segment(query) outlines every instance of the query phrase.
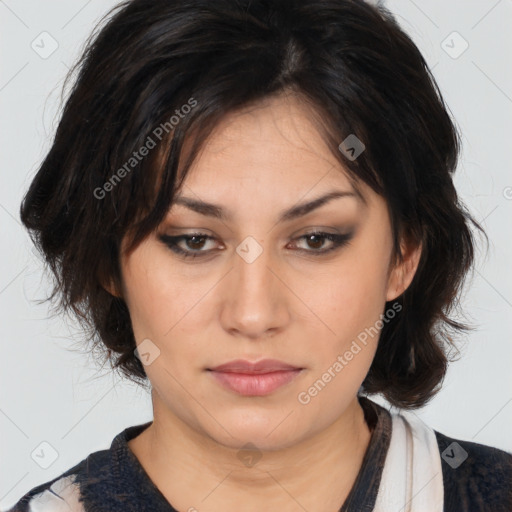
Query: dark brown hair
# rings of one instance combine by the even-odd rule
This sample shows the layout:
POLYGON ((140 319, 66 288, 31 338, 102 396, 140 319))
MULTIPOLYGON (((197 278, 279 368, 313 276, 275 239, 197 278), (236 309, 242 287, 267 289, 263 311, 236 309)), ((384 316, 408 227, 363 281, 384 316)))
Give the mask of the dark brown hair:
POLYGON ((121 240, 130 233, 131 251, 160 224, 203 143, 224 115, 277 94, 291 91, 321 115, 323 135, 333 153, 354 180, 361 180, 386 199, 390 214, 396 259, 401 262, 400 241, 403 237, 422 244, 422 256, 411 286, 394 302, 386 304, 386 311, 400 303, 401 313, 383 326, 377 352, 362 388, 368 393, 381 393, 394 405, 410 409, 425 404, 441 386, 453 333, 471 328, 450 317, 474 258, 474 241, 470 223, 486 235, 459 200, 451 177, 457 165, 460 139, 437 85, 421 53, 385 8, 357 0, 133 0, 122 3, 109 12, 91 35, 83 53, 68 76, 77 75, 62 112, 53 144, 32 182, 21 206, 21 218, 55 278, 51 299, 58 297, 61 309, 77 314, 95 347, 122 373, 140 384, 148 383, 144 368, 134 352, 136 346, 128 309, 122 297, 113 296, 104 287, 107 282, 121 290, 119 255, 121 240), (352 133, 367 147, 357 159, 350 159, 338 147, 352 133), (184 141, 193 141, 190 152, 183 149, 184 141))

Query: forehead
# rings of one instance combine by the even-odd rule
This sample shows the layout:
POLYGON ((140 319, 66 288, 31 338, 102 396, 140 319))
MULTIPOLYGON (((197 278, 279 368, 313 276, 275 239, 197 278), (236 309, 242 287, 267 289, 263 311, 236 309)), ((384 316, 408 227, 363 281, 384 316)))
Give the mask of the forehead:
MULTIPOLYGON (((226 115, 220 122, 205 145, 206 150, 213 154, 224 153, 237 148, 233 143, 242 144, 244 150, 257 150, 263 143, 275 152, 281 152, 291 159, 296 151, 300 152, 303 158, 307 152, 316 159, 327 158, 334 164, 335 160, 319 132, 318 125, 321 121, 319 113, 298 96, 280 95, 264 99, 257 103, 226 115)), ((270 157, 266 151, 261 151, 261 155, 265 153, 270 157)))
POLYGON ((263 101, 235 112, 227 114, 218 124, 203 145, 199 154, 190 168, 185 181, 186 186, 205 191, 250 183, 254 187, 264 186, 280 189, 291 189, 296 194, 303 194, 317 184, 327 187, 336 185, 346 190, 354 189, 355 181, 341 163, 341 159, 335 157, 323 138, 318 124, 321 120, 318 113, 309 105, 296 96, 280 96, 267 98, 263 101))
POLYGON ((194 212, 226 223, 236 221, 247 228, 258 229, 262 226, 288 222, 318 210, 313 205, 317 200, 319 212, 321 206, 341 212, 345 218, 368 218, 369 213, 376 218, 386 216, 386 201, 364 183, 352 176, 344 165, 344 157, 332 152, 324 139, 317 111, 297 98, 278 96, 229 114, 220 121, 202 146, 167 213, 178 215, 194 212), (330 195, 343 196, 343 199, 325 200, 320 199, 330 195))

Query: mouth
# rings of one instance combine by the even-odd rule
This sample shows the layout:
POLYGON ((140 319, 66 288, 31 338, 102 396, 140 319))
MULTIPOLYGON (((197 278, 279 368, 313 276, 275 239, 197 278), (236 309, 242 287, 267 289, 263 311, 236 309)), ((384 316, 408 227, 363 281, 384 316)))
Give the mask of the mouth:
POLYGON ((241 360, 232 361, 215 367, 207 369, 218 383, 229 390, 243 396, 265 396, 275 391, 295 379, 305 369, 276 360, 266 359, 253 364, 249 361, 241 360))

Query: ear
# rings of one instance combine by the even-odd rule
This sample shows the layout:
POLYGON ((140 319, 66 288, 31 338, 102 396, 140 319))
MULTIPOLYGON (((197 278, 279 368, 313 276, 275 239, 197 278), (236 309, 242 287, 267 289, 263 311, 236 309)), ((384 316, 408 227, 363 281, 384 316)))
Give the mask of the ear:
POLYGON ((419 263, 422 250, 421 242, 415 242, 417 243, 403 241, 400 247, 403 257, 403 261, 394 264, 389 273, 386 301, 390 301, 395 299, 401 295, 409 286, 413 279, 419 263))
POLYGON ((106 283, 102 283, 102 287, 110 294, 115 297, 120 298, 122 299, 123 297, 122 293, 118 290, 114 283, 112 279, 106 283))

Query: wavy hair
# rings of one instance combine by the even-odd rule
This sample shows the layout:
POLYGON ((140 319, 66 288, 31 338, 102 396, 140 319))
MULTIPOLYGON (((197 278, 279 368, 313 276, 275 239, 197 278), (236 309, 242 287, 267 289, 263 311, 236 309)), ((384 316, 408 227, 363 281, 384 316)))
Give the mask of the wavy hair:
POLYGON ((319 127, 333 154, 353 178, 367 184, 387 201, 392 227, 395 261, 403 261, 399 242, 405 237, 422 245, 421 259, 412 283, 400 297, 386 305, 386 310, 400 303, 401 313, 383 326, 374 360, 362 386, 367 393, 381 393, 391 404, 404 408, 420 408, 438 391, 445 375, 454 333, 471 328, 450 316, 474 259, 474 236, 471 225, 486 235, 459 200, 452 179, 458 160, 460 137, 433 76, 417 47, 385 7, 357 0, 130 0, 117 5, 97 24, 64 84, 76 76, 62 111, 52 145, 39 168, 21 204, 21 218, 55 280, 50 299, 57 299, 59 307, 76 315, 87 332, 88 338, 113 367, 138 384, 148 383, 144 368, 134 351, 136 345, 126 302, 106 291, 105 282, 121 290, 120 243, 129 234, 128 251, 132 250, 161 223, 199 150, 219 121, 227 114, 276 94, 292 91, 318 113, 319 127), (345 158, 338 145, 353 133, 367 148, 355 161, 345 158), (143 153, 152 140, 154 148, 143 153), (183 147, 190 140, 190 151, 183 147))

